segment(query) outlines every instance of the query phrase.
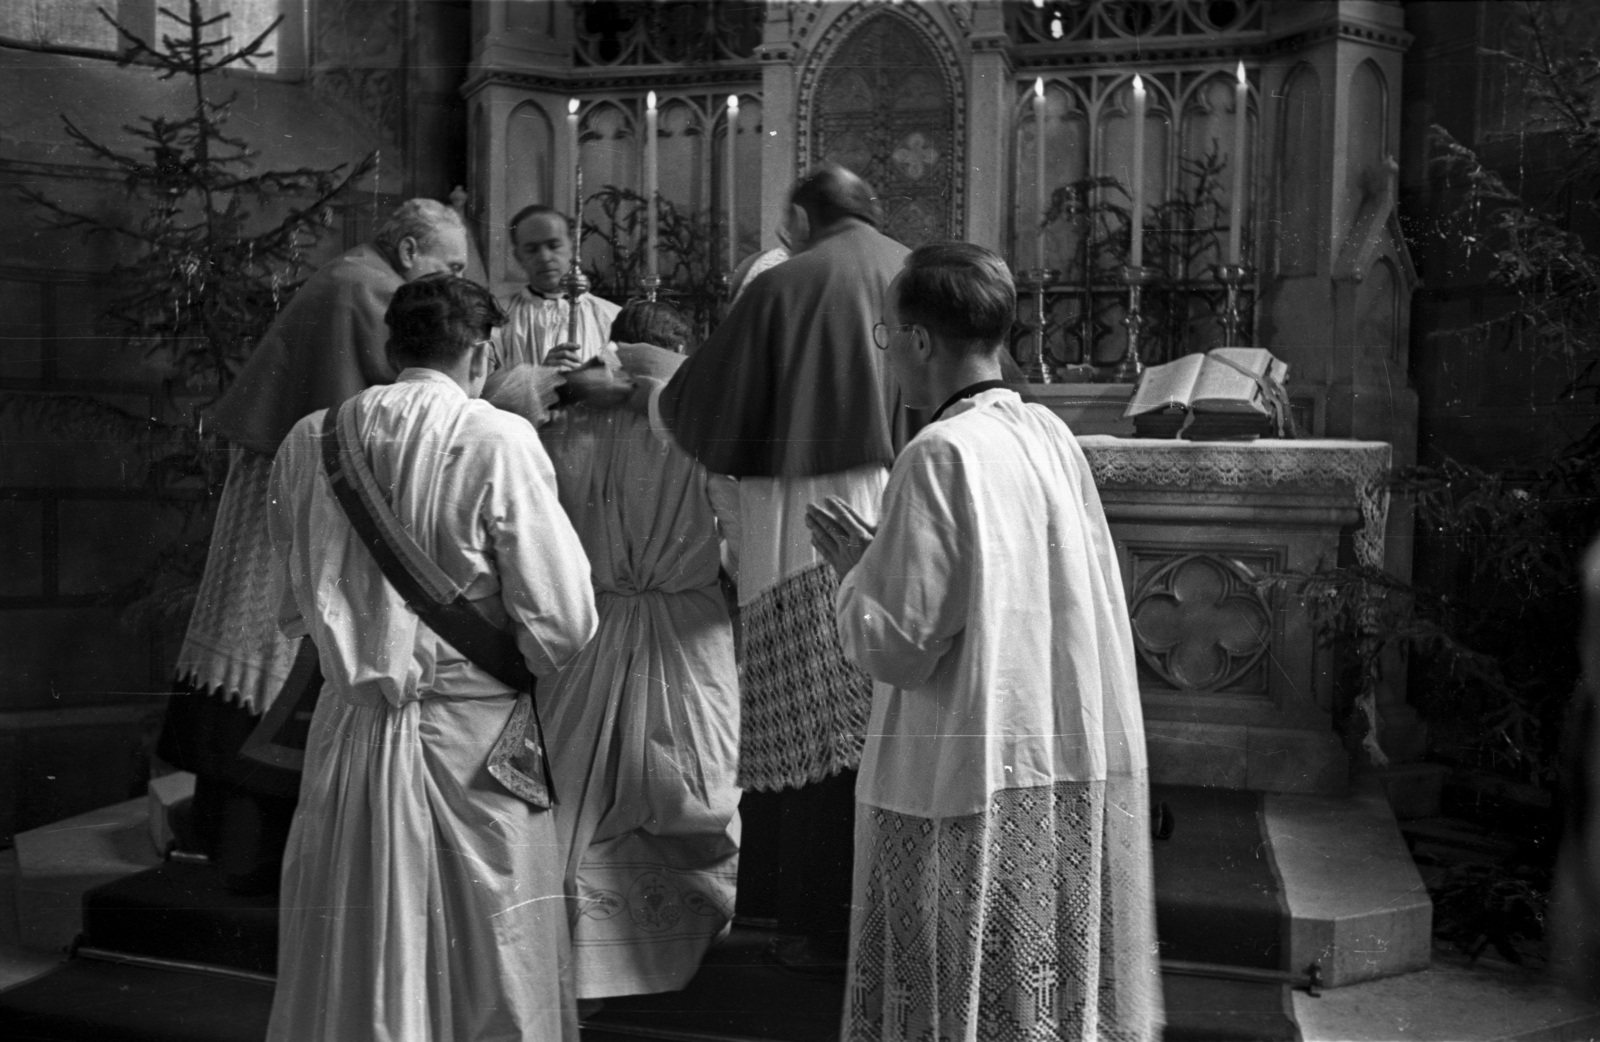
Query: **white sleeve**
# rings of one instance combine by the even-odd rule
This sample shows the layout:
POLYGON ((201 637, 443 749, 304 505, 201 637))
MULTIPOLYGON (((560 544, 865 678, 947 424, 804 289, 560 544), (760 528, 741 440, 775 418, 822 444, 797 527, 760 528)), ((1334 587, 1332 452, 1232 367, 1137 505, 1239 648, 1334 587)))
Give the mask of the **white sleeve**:
POLYGON ((504 440, 493 462, 496 471, 482 509, 499 574, 503 604, 516 625, 517 642, 534 676, 551 676, 575 657, 595 634, 598 621, 589 562, 579 538, 559 502, 553 466, 530 425, 504 440))
POLYGON ((742 517, 738 480, 725 475, 708 474, 707 492, 724 544, 725 552, 723 564, 732 579, 737 583, 738 578, 742 531, 742 517))
POLYGON ((666 386, 666 382, 649 378, 640 378, 649 384, 648 410, 647 414, 650 428, 654 436, 664 443, 670 445, 676 445, 671 429, 665 422, 660 409, 660 400, 666 386))
POLYGON ((964 517, 965 478, 960 457, 945 446, 920 443, 901 454, 886 488, 878 531, 861 559, 841 582, 835 601, 837 630, 846 656, 877 680, 903 689, 924 685, 966 624, 970 591, 964 517))

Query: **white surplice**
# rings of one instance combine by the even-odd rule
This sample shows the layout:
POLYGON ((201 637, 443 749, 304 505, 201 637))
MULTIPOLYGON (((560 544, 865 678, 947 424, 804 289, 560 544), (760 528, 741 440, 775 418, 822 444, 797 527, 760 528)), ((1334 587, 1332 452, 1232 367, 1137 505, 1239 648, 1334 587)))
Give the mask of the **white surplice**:
MULTIPOLYGON (((495 331, 495 338, 503 365, 507 367, 522 363, 541 365, 547 353, 557 345, 568 341, 571 306, 563 296, 546 297, 524 286, 499 301, 509 317, 506 324, 495 331)), ((621 310, 620 306, 591 294, 584 294, 577 299, 579 360, 585 362, 597 356, 609 340, 611 325, 621 310)))
MULTIPOLYGON (((280 902, 281 954, 269 1038, 277 1042, 577 1041, 559 850, 552 813, 536 811, 492 780, 484 763, 512 710, 516 695, 438 638, 400 599, 346 519, 323 472, 320 437, 326 413, 318 412, 296 424, 274 462, 270 521, 274 545, 287 564, 292 598, 285 606, 285 632, 310 632, 326 679, 308 741, 299 805, 287 848, 280 902)), ((596 612, 583 548, 559 504, 551 464, 529 423, 468 396, 449 378, 430 369, 407 369, 393 385, 370 389, 354 399, 362 445, 396 515, 426 553, 493 617, 507 620, 533 674, 547 677, 574 658, 595 632, 596 612)))
POLYGON ((1116 551, 1089 467, 1070 430, 1048 410, 997 387, 958 402, 906 446, 891 472, 876 536, 836 594, 837 623, 846 654, 876 680, 872 712, 858 779, 858 819, 846 1039, 1154 1039, 1161 1021, 1150 864, 1146 754, 1131 632, 1116 551))

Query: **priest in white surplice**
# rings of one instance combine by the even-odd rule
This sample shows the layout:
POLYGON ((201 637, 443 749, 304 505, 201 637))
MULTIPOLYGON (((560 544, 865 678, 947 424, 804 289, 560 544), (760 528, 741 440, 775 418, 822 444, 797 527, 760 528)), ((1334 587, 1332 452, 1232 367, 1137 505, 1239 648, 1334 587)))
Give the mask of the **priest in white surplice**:
POLYGON ((1151 869, 1145 744, 1130 627, 1111 533, 1085 458, 1068 428, 1044 407, 1024 402, 1002 383, 999 359, 1017 302, 1004 261, 982 247, 952 242, 919 248, 889 290, 890 308, 876 334, 907 404, 939 409, 893 464, 876 531, 838 499, 814 507, 807 517, 817 547, 841 575, 835 614, 845 653, 875 679, 872 711, 859 773, 851 941, 842 1039, 851 1040, 1156 1040, 1162 1023, 1151 869))
POLYGON ((587 292, 577 298, 577 339, 572 341, 570 323, 573 304, 563 296, 562 283, 570 268, 574 249, 571 218, 551 207, 537 204, 520 210, 509 224, 515 258, 527 278, 527 283, 502 301, 508 320, 497 334, 502 362, 508 367, 524 364, 557 366, 582 364, 597 356, 608 340, 610 328, 621 308, 616 304, 587 292))
MULTIPOLYGON (((312 637, 326 679, 308 740, 299 807, 290 836, 282 883, 277 987, 268 1037, 276 1042, 528 1040, 578 1042, 559 847, 551 812, 535 810, 491 778, 485 762, 518 696, 438 637, 402 600, 348 521, 325 476, 319 441, 328 412, 317 412, 294 425, 274 463, 270 525, 275 547, 289 568, 286 631, 312 637)), ((397 289, 387 314, 396 383, 370 389, 351 400, 362 449, 396 516, 423 550, 490 616, 505 621, 533 674, 547 678, 573 659, 594 633, 597 619, 586 555, 558 500, 552 466, 530 422, 477 400, 494 358, 488 334, 503 315, 487 292, 463 279, 439 275, 397 289)))

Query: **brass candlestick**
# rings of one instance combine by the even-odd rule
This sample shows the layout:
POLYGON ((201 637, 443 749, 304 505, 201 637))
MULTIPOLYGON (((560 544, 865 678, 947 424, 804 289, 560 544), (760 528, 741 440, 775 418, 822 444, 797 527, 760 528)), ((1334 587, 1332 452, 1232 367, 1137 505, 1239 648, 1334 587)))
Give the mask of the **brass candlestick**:
POLYGON ((1060 274, 1050 268, 1024 269, 1020 274, 1021 283, 1032 291, 1035 304, 1035 320, 1033 335, 1035 347, 1030 360, 1023 370, 1030 383, 1050 384, 1055 381, 1053 369, 1047 358, 1045 343, 1046 323, 1046 311, 1045 290, 1048 284, 1056 279, 1060 274))
POLYGON ((1225 287, 1226 299, 1222 317, 1224 347, 1249 346, 1244 342, 1249 338, 1242 335, 1243 319, 1241 301, 1243 287, 1251 280, 1253 273, 1247 266, 1236 264, 1218 266, 1218 279, 1225 287))
POLYGON ((1123 320, 1127 333, 1127 346, 1123 357, 1113 371, 1112 376, 1116 382, 1129 383, 1136 382, 1144 367, 1139 351, 1144 321, 1141 306, 1142 289, 1154 282, 1157 275, 1156 269, 1144 266, 1124 266, 1121 271, 1121 279, 1129 289, 1129 304, 1123 320))
POLYGON ((640 280, 641 288, 645 291, 647 302, 656 302, 658 293, 663 281, 659 275, 645 275, 640 280))

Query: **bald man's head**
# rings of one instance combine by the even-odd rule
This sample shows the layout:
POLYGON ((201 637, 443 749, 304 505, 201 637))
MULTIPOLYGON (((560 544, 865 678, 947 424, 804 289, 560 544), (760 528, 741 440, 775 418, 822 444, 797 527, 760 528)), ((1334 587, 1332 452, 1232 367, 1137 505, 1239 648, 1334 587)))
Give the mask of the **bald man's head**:
POLYGON ((818 167, 797 183, 791 194, 791 205, 805 211, 811 239, 824 229, 845 219, 859 219, 876 227, 880 220, 880 210, 875 193, 871 186, 859 176, 838 164, 828 163, 818 167))

